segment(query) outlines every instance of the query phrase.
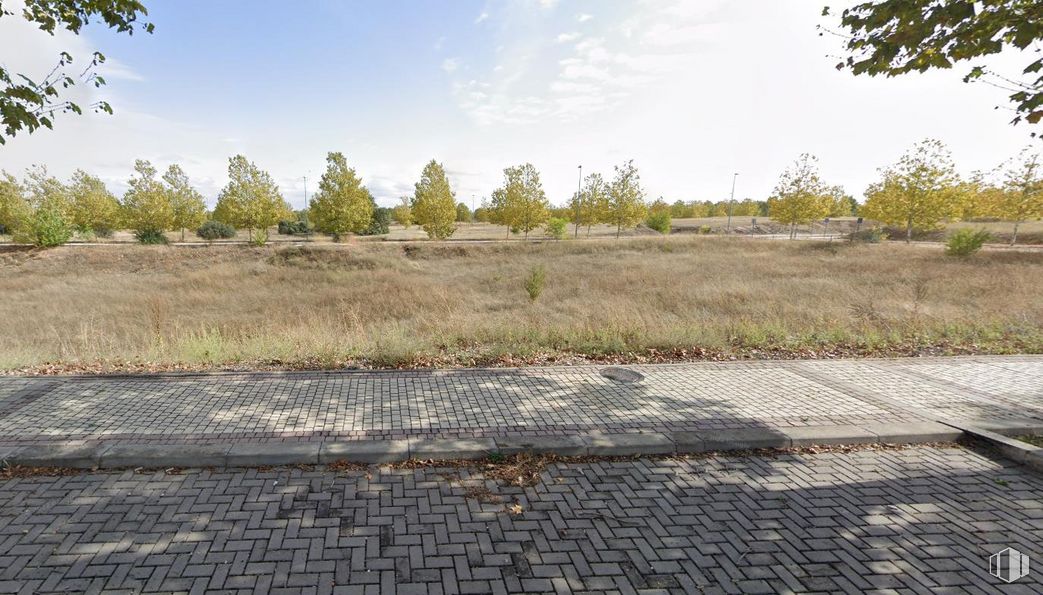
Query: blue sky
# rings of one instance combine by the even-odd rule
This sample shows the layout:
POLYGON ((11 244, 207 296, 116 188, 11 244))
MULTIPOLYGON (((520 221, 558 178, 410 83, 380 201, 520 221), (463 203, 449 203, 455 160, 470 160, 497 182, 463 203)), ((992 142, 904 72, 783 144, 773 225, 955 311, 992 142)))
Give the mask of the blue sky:
MULTIPOLYGON (((333 2, 183 1, 147 3, 156 34, 125 37, 94 26, 79 37, 45 35, 10 18, 0 19, 0 55, 9 67, 40 72, 65 48, 84 60, 94 48, 107 54, 109 84, 97 93, 111 102, 117 114, 61 118, 56 129, 14 139, 0 151, 0 167, 18 174, 31 163, 43 163, 63 178, 79 166, 101 176, 120 193, 137 157, 150 159, 160 168, 178 161, 212 203, 224 182, 227 157, 241 152, 274 175, 289 202, 302 207, 305 175, 313 191, 329 150, 343 151, 382 204, 409 193, 425 162, 434 157, 446 165, 460 201, 480 200, 501 182, 502 168, 531 160, 541 172, 550 200, 561 204, 575 188, 577 165, 610 177, 613 165, 634 158, 649 196, 671 199, 726 199, 733 172, 740 172, 737 197, 765 198, 783 169, 804 151, 818 155, 826 182, 844 185, 858 197, 881 168, 914 142, 930 135, 949 143, 962 170, 991 168, 1029 142, 1028 129, 1008 127, 1004 93, 990 87, 960 83, 962 70, 892 80, 856 78, 835 70, 838 40, 816 35, 821 5, 812 1, 562 0, 333 2)), ((1015 55, 999 64, 1020 65, 1015 55)))

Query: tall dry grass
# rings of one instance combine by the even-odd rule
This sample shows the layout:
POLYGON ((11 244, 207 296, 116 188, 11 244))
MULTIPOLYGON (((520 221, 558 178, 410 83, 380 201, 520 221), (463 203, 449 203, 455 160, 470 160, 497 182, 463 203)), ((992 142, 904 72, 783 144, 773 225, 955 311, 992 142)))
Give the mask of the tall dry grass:
POLYGON ((892 244, 860 245, 670 237, 603 242, 569 242, 468 245, 391 245, 372 243, 308 247, 66 247, 45 251, 0 253, 0 369, 15 369, 56 362, 64 364, 143 361, 213 367, 232 364, 301 367, 484 364, 568 355, 697 357, 704 355, 886 354, 931 351, 1043 352, 1043 254, 989 251, 966 261, 946 258, 940 249, 892 244), (543 265, 547 283, 537 301, 530 301, 523 284, 531 269, 543 265))

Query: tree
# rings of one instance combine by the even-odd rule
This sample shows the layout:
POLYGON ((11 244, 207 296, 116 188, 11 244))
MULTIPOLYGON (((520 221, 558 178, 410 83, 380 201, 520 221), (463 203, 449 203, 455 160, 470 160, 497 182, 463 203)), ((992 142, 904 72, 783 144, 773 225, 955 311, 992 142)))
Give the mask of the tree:
POLYGON ((157 170, 147 160, 136 160, 135 167, 136 176, 131 178, 128 183, 129 187, 123 198, 123 219, 129 228, 135 231, 139 241, 150 241, 146 238, 158 236, 173 226, 173 212, 168 193, 161 182, 156 179, 157 170))
POLYGON ((292 217, 292 210, 282 197, 271 176, 241 155, 237 155, 229 159, 229 181, 220 194, 213 215, 214 219, 241 229, 248 229, 250 242, 260 245, 266 243, 268 236, 268 228, 276 224, 281 219, 292 217))
MULTIPOLYGON (((40 127, 53 128, 53 116, 57 113, 82 113, 81 105, 61 97, 61 93, 79 82, 96 87, 106 84, 104 78, 97 74, 96 68, 105 61, 104 55, 95 51, 87 67, 78 74, 69 71, 74 57, 64 50, 58 57, 57 64, 44 79, 35 80, 24 74, 12 72, 3 67, 4 60, 0 57, 0 122, 4 130, 0 137, 0 144, 5 144, 5 137, 13 137, 21 130, 31 133, 40 127)), ((151 33, 154 27, 151 23, 139 23, 138 19, 147 15, 147 11, 141 2, 134 0, 23 0, 21 17, 51 35, 59 26, 77 35, 88 22, 99 20, 118 32, 132 34, 136 29, 151 33)), ((87 106, 91 111, 112 113, 112 107, 105 101, 96 101, 87 106)), ((14 13, 0 6, 0 19, 13 17, 14 13)))
POLYGON ((410 204, 410 198, 405 196, 400 198, 400 204, 393 208, 392 213, 392 217, 394 221, 408 229, 412 222, 412 212, 410 204))
POLYGON ((928 139, 918 144, 904 155, 895 165, 881 170, 882 179, 869 187, 866 192, 866 201, 861 210, 862 216, 891 225, 904 225, 906 232, 906 242, 911 242, 913 230, 926 230, 935 228, 944 219, 957 213, 959 205, 957 186, 959 180, 947 148, 940 141, 928 139))
MULTIPOLYGON (((837 185, 825 188, 825 195, 828 201, 829 211, 827 215, 831 217, 849 217, 854 215, 857 209, 858 204, 854 197, 847 193, 842 186, 837 185)), ((751 213, 755 215, 758 213, 751 213)))
POLYGON ((546 197, 538 172, 532 164, 528 163, 519 166, 509 167, 504 170, 504 185, 492 193, 492 207, 495 213, 495 221, 507 227, 509 232, 524 233, 526 240, 529 232, 543 225, 549 217, 549 202, 546 197))
POLYGON ((32 211, 24 196, 24 189, 14 176, 6 172, 0 172, 0 221, 0 234, 13 234, 14 230, 27 219, 32 211))
POLYGON ((202 195, 191 186, 188 176, 177 164, 171 164, 163 176, 172 212, 172 220, 171 224, 173 229, 181 229, 181 241, 185 242, 185 229, 197 229, 206 219, 206 206, 202 195))
MULTIPOLYGON (((977 2, 966 0, 875 0, 860 3, 842 12, 840 22, 846 36, 848 56, 837 65, 837 69, 847 69, 856 74, 896 76, 912 72, 951 68, 956 62, 974 60, 1012 48, 1024 50, 1043 39, 1043 5, 1037 0, 989 0, 977 2)), ((1015 80, 990 71, 982 66, 973 66, 964 78, 965 82, 981 79, 1011 92, 1010 99, 1016 106, 1014 124, 1023 120, 1036 125, 1043 117, 1043 58, 1037 58, 1022 70, 1023 80, 1015 80)), ((824 17, 830 13, 827 6, 823 11, 824 17)))
POLYGON ((465 203, 459 202, 456 206, 456 222, 471 222, 471 211, 465 203))
POLYGON ((81 233, 90 232, 100 236, 107 236, 120 225, 120 205, 118 199, 108 190, 100 179, 81 170, 75 170, 67 190, 69 198, 69 221, 74 228, 81 233))
POLYGON ((420 181, 416 183, 411 209, 413 221, 424 229, 430 239, 448 239, 456 230, 455 222, 457 215, 455 196, 451 188, 443 166, 432 159, 423 169, 420 181))
POLYGON ((586 226, 588 236, 593 225, 601 221, 607 211, 608 197, 608 188, 599 173, 591 173, 584 180, 584 186, 578 194, 574 194, 569 205, 569 214, 570 220, 575 226, 575 237, 577 237, 580 226, 586 226))
POLYGON ((67 223, 71 216, 71 199, 68 187, 55 177, 50 175, 45 166, 34 166, 28 170, 26 180, 24 185, 27 193, 27 199, 31 207, 35 210, 48 210, 61 214, 67 223))
POLYGON ((640 179, 636 168, 631 160, 615 168, 615 176, 608 190, 608 200, 605 213, 604 221, 617 227, 617 240, 622 229, 634 227, 645 218, 647 210, 644 201, 644 193, 640 185, 640 179))
POLYGON ((1025 148, 1017 159, 1009 162, 1005 175, 1003 192, 998 194, 996 206, 997 215, 1014 223, 1010 245, 1014 245, 1017 240, 1018 229, 1021 222, 1035 218, 1043 217, 1043 170, 1040 163, 1040 155, 1025 148))
POLYGON ((369 228, 374 210, 374 203, 368 191, 362 184, 354 169, 348 166, 345 156, 339 152, 330 152, 327 156, 327 168, 320 181, 318 191, 310 201, 310 218, 318 231, 328 234, 337 239, 348 233, 361 234, 369 228))
POLYGON ((806 224, 829 215, 833 202, 829 188, 824 185, 820 178, 817 167, 817 158, 806 153, 800 156, 794 164, 783 172, 768 202, 769 216, 779 223, 790 226, 790 239, 794 238, 797 225, 806 224))

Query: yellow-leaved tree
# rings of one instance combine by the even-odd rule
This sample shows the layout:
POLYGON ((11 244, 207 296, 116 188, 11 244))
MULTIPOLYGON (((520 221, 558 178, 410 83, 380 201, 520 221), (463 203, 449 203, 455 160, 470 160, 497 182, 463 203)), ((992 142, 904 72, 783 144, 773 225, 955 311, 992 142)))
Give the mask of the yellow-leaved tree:
POLYGON ((640 177, 632 159, 619 166, 615 166, 615 176, 608 188, 608 199, 602 220, 617 227, 616 239, 620 237, 622 229, 634 227, 647 216, 647 208, 644 201, 645 194, 640 184, 640 177))
POLYGON ((161 182, 156 179, 157 170, 146 160, 135 160, 135 174, 128 182, 129 187, 123 198, 122 209, 122 218, 127 227, 135 231, 135 236, 141 243, 165 243, 164 231, 172 228, 173 214, 168 194, 161 182))
POLYGON ((322 176, 319 185, 319 190, 309 202, 309 217, 319 232, 329 234, 336 240, 349 233, 360 234, 368 228, 373 215, 373 205, 368 191, 362 184, 354 169, 348 166, 345 156, 339 152, 330 152, 327 156, 327 169, 322 176))
POLYGON ((186 173, 176 164, 171 164, 163 176, 172 212, 172 228, 181 230, 181 241, 185 242, 185 229, 196 229, 206 221, 206 206, 202 195, 192 186, 186 173))
POLYGON ((959 185, 960 181, 947 148, 940 141, 928 139, 919 143, 901 157, 896 164, 880 170, 881 179, 866 190, 866 201, 861 210, 861 216, 891 225, 904 226, 907 243, 911 241, 913 231, 935 229, 944 219, 956 217, 960 214, 962 203, 959 185))
POLYGON ((1003 192, 997 196, 995 207, 996 216, 1014 222, 1013 232, 1010 243, 1012 245, 1016 244, 1019 225, 1024 221, 1043 217, 1043 171, 1041 167, 1039 154, 1026 147, 1019 156, 1008 164, 1005 173, 1003 192))
POLYGON ((228 167, 229 181, 220 194, 213 215, 213 219, 241 229, 248 229, 250 241, 257 245, 264 245, 268 238, 268 229, 282 219, 292 218, 292 211, 269 174, 250 162, 242 155, 237 155, 230 158, 228 167))
POLYGON ((24 196, 24 189, 14 176, 6 172, 0 172, 0 234, 14 235, 14 230, 30 216, 31 209, 24 196))
POLYGON ((68 187, 70 224, 79 232, 91 232, 98 236, 104 237, 109 235, 121 225, 121 208, 118 200, 105 186, 102 180, 82 170, 76 170, 68 187))
POLYGON ((532 164, 528 163, 519 166, 509 167, 504 170, 504 185, 492 192, 492 208, 494 212, 494 221, 507 227, 509 233, 524 233, 526 239, 529 232, 543 225, 549 217, 549 204, 537 170, 532 164))
POLYGON ((430 239, 446 239, 452 236, 456 229, 457 211, 455 195, 450 186, 444 167, 439 163, 432 159, 423 169, 420 181, 416 182, 414 195, 410 208, 410 215, 412 222, 422 227, 430 239))
POLYGON ((593 225, 602 221, 607 214, 608 206, 608 187, 600 174, 595 172, 585 177, 583 186, 578 194, 574 194, 569 204, 570 221, 575 225, 575 236, 578 237, 579 227, 586 227, 588 236, 593 225))
POLYGON ((838 201, 835 195, 843 191, 837 187, 829 187, 822 182, 817 165, 817 159, 812 155, 804 153, 794 163, 782 173, 772 195, 768 201, 768 214, 774 221, 790 227, 790 239, 795 237, 797 225, 803 225, 828 216, 838 201))

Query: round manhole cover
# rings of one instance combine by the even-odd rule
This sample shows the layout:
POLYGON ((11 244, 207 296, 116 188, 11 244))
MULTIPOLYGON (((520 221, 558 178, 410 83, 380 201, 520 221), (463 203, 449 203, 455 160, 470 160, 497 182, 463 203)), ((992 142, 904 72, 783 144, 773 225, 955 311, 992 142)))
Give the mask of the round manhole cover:
POLYGON ((601 375, 614 381, 626 383, 635 383, 640 382, 644 378, 642 374, 632 370, 620 367, 609 367, 601 370, 601 375))

